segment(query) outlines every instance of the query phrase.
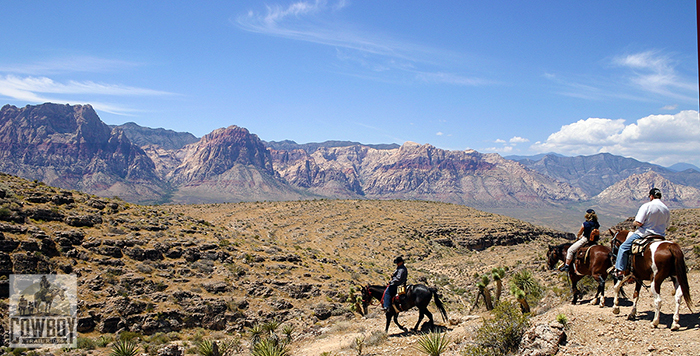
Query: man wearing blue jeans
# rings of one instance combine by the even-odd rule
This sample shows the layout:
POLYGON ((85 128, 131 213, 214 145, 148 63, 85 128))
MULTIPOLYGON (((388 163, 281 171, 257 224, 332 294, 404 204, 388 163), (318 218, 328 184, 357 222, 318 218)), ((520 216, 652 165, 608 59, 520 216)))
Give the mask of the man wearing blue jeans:
POLYGON ((617 277, 621 277, 624 270, 626 270, 632 244, 634 240, 652 235, 656 235, 665 236, 665 231, 670 219, 670 213, 668 207, 660 200, 662 196, 661 191, 657 188, 652 188, 649 193, 649 197, 650 201, 644 204, 640 208, 632 225, 638 229, 634 232, 629 234, 626 240, 620 246, 618 253, 615 267, 617 277))
POLYGON ((393 260, 397 267, 396 271, 393 274, 388 286, 384 294, 383 307, 386 312, 391 306, 391 298, 395 296, 399 285, 406 284, 407 280, 407 268, 405 267, 403 258, 400 256, 393 260))

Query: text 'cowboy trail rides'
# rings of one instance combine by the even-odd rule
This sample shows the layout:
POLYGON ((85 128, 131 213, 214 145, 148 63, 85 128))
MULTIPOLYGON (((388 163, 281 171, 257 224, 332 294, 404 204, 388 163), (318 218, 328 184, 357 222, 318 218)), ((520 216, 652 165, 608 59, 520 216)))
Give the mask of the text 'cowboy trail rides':
POLYGON ((52 274, 12 274, 10 278, 10 304, 9 313, 10 347, 34 348, 51 347, 77 347, 77 279, 75 275, 52 274))

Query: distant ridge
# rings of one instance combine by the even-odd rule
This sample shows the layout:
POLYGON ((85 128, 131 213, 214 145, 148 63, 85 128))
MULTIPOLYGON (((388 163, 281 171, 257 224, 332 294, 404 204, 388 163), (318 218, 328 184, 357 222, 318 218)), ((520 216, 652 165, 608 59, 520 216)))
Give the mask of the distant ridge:
POLYGON ((301 149, 311 154, 320 148, 346 147, 351 146, 363 146, 381 150, 395 149, 400 147, 400 145, 394 143, 390 144, 363 144, 358 142, 330 140, 319 143, 312 142, 312 143, 299 144, 291 140, 284 140, 282 141, 263 141, 266 147, 277 150, 286 151, 290 151, 296 149, 301 149))
POLYGON ((687 163, 678 163, 666 168, 668 168, 668 169, 676 172, 680 172, 685 171, 690 169, 695 171, 700 172, 700 168, 694 165, 687 163))

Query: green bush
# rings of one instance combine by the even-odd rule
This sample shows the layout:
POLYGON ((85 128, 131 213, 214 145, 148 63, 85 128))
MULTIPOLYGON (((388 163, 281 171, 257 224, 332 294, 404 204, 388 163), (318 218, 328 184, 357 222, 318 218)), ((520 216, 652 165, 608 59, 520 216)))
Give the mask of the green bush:
POLYGON ((432 333, 424 334, 417 339, 418 347, 417 345, 416 349, 430 356, 439 356, 446 350, 449 345, 451 341, 447 335, 437 332, 430 332, 432 333))
POLYGON ((516 351, 523 335, 528 326, 528 317, 521 313, 517 305, 509 301, 501 301, 492 311, 493 318, 485 318, 482 325, 475 333, 473 339, 475 340, 474 344, 467 347, 463 354, 465 356, 504 356, 516 351))
POLYGON ((94 350, 97 346, 95 341, 90 338, 84 337, 78 337, 77 340, 77 347, 78 349, 89 350, 94 350))
POLYGON ((284 344, 280 344, 277 340, 270 338, 265 338, 256 343, 253 347, 252 354, 254 356, 289 356, 289 351, 284 344))
POLYGON ((566 327, 568 323, 568 319, 565 314, 561 313, 556 316, 556 321, 560 323, 561 324, 566 327))
POLYGON ((137 356, 139 349, 137 344, 129 340, 119 339, 121 340, 116 341, 112 347, 112 351, 108 356, 137 356))

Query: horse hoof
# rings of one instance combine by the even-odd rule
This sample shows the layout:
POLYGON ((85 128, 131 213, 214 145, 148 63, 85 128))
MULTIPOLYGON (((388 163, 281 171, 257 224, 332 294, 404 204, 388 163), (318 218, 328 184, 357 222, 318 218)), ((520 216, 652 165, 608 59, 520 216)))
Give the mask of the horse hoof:
POLYGON ((658 328, 658 322, 654 321, 653 322, 652 320, 651 325, 653 328, 658 328))
POLYGON ((633 321, 636 319, 636 316, 632 314, 629 314, 627 318, 628 320, 633 321))
POLYGON ((620 311, 619 307, 615 306, 612 311, 614 315, 615 314, 616 315, 620 313, 620 311))
POLYGON ((671 327, 671 330, 674 331, 678 331, 680 329, 680 325, 679 324, 674 322, 671 327))

